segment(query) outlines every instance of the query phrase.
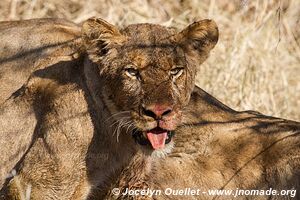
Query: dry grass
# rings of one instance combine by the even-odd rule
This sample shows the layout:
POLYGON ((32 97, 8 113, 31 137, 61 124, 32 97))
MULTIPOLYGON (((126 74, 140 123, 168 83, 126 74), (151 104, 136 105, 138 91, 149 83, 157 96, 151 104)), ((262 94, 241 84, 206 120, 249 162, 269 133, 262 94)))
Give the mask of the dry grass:
POLYGON ((126 0, 71 0, 67 1, 55 0, 1 0, 0 5, 0 20, 12 20, 42 17, 57 17, 70 19, 76 22, 80 22, 92 16, 102 17, 112 23, 122 26, 132 23, 151 22, 180 28, 197 19, 206 18, 212 18, 219 24, 220 32, 220 41, 208 60, 199 69, 197 79, 198 85, 228 105, 239 110, 252 109, 257 110, 269 115, 273 115, 291 119, 300 120, 300 33, 299 29, 300 25, 300 4, 298 0, 276 0, 272 1, 248 0, 226 0, 222 1, 194 0, 138 0, 134 1, 126 0))

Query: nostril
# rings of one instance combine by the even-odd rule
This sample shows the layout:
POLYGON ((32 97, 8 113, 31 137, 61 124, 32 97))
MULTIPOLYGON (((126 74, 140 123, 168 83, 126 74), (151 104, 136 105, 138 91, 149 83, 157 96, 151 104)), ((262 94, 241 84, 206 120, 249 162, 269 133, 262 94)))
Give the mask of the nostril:
POLYGON ((145 109, 146 108, 142 107, 142 111, 144 115, 151 117, 155 119, 157 118, 157 116, 153 111, 145 109))
POLYGON ((162 113, 162 116, 168 115, 168 114, 172 112, 172 111, 173 110, 169 109, 167 110, 162 113))
POLYGON ((142 113, 145 117, 146 116, 156 119, 159 119, 171 113, 172 111, 171 107, 164 106, 158 105, 151 106, 153 105, 147 107, 143 106, 142 107, 142 113))

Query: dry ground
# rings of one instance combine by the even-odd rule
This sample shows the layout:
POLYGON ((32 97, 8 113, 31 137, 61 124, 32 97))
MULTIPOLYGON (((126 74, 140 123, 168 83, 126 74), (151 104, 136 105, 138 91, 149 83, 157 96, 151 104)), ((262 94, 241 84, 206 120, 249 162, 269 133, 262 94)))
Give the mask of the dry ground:
POLYGON ((218 44, 208 60, 203 65, 199 67, 197 81, 198 85, 231 107, 239 110, 252 109, 268 114, 300 121, 300 0, 294 0, 203 0, 99 0, 0 0, 0 20, 13 20, 43 17, 57 17, 70 19, 76 22, 80 22, 92 16, 101 17, 112 23, 122 26, 132 23, 151 22, 181 28, 197 19, 208 18, 214 19, 218 23, 220 30, 220 39, 218 44))

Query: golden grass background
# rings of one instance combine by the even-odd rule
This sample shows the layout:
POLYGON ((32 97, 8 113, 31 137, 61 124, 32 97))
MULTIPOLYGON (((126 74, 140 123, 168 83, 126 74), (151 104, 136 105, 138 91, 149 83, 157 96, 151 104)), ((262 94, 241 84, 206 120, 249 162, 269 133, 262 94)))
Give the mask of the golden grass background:
POLYGON ((80 22, 92 16, 100 17, 119 26, 126 26, 127 24, 148 22, 181 28, 198 19, 211 18, 217 22, 220 32, 219 42, 208 60, 199 68, 197 78, 197 85, 204 89, 232 108, 239 110, 253 109, 268 115, 272 115, 296 120, 300 120, 300 29, 300 0, 184 0, 74 0, 0 0, 0 20, 14 20, 47 17, 56 17, 69 19, 75 22, 80 22))

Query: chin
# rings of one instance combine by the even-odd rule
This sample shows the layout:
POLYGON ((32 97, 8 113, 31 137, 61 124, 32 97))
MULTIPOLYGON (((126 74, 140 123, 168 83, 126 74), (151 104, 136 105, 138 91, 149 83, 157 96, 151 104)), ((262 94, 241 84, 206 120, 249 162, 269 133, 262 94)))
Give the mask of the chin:
POLYGON ((153 157, 163 158, 172 152, 174 146, 174 142, 172 139, 170 143, 169 141, 168 145, 167 143, 163 149, 161 149, 153 150, 151 154, 152 158, 153 157))

